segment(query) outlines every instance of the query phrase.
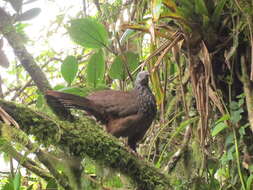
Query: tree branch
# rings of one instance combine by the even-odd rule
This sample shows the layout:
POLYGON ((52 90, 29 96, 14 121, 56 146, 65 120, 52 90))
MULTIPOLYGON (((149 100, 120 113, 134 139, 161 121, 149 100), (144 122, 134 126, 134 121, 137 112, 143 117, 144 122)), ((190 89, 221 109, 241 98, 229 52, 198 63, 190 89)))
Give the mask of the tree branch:
POLYGON ((162 173, 156 168, 150 165, 143 160, 140 160, 130 153, 123 147, 116 138, 106 133, 92 121, 87 119, 80 120, 73 123, 65 122, 60 122, 56 120, 50 120, 49 118, 27 108, 22 107, 6 101, 0 100, 0 106, 18 122, 21 129, 22 130, 29 135, 34 135, 39 142, 45 145, 53 144, 54 145, 60 147, 64 150, 69 149, 71 154, 84 159, 87 156, 95 160, 100 164, 104 165, 120 172, 130 177, 137 185, 139 189, 151 190, 162 189, 166 190, 171 189, 168 176, 162 173))
POLYGON ((43 169, 34 161, 25 156, 24 156, 18 152, 13 148, 13 146, 6 142, 5 144, 1 146, 1 151, 2 151, 12 156, 18 163, 32 172, 47 181, 50 181, 48 180, 52 179, 52 177, 47 171, 43 169))
MULTIPOLYGON (((50 84, 45 75, 35 61, 31 54, 29 54, 29 53, 24 45, 24 40, 21 35, 17 33, 13 24, 12 18, 4 9, 0 7, 0 31, 7 40, 8 42, 12 47, 16 56, 17 56, 20 62, 27 72, 28 72, 32 79, 35 83, 39 90, 43 93, 51 88, 50 84)), ((73 118, 68 110, 63 107, 65 106, 60 105, 56 106, 50 102, 48 102, 49 105, 52 109, 56 115, 63 119, 73 119, 73 118)))

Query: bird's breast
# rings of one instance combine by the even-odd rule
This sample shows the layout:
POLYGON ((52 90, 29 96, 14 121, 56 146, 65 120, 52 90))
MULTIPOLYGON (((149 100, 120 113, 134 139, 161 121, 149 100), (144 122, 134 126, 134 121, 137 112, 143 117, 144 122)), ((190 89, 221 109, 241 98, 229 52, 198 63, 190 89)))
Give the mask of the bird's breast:
POLYGON ((148 88, 141 88, 143 89, 139 89, 138 97, 139 111, 137 111, 145 115, 151 119, 152 119, 152 121, 155 116, 157 111, 155 98, 150 89, 148 88))

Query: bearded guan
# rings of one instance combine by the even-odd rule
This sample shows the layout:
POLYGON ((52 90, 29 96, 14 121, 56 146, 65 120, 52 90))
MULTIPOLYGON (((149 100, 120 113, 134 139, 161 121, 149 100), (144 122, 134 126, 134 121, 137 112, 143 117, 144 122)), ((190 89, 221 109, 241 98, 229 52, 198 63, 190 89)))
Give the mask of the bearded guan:
POLYGON ((137 76, 134 89, 128 92, 112 90, 107 90, 97 91, 93 93, 86 97, 82 97, 70 94, 51 90, 46 92, 46 97, 48 101, 53 101, 53 99, 61 102, 65 107, 70 108, 74 108, 84 110, 89 114, 94 116, 97 120, 106 125, 106 131, 117 137, 128 137, 128 145, 134 150, 136 150, 136 145, 138 141, 142 139, 155 117, 157 111, 155 98, 150 89, 148 85, 149 79, 149 73, 146 71, 141 71, 137 76))

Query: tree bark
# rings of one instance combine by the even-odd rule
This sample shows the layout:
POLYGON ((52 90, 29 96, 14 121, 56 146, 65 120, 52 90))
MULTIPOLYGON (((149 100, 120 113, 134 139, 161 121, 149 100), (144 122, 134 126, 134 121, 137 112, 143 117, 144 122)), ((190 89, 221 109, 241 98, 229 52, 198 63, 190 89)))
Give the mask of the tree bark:
MULTIPOLYGON (((0 31, 7 40, 13 49, 15 54, 19 60, 22 65, 29 74, 36 85, 40 91, 44 94, 47 90, 51 89, 51 87, 45 75, 41 69, 36 63, 34 59, 30 53, 29 53, 24 45, 25 41, 20 34, 17 33, 13 24, 14 24, 13 18, 2 8, 0 6, 0 31)), ((50 107, 51 107, 55 114, 62 119, 67 119, 72 120, 73 118, 70 113, 69 110, 65 109, 62 105, 57 105, 57 106, 48 102, 50 107)))

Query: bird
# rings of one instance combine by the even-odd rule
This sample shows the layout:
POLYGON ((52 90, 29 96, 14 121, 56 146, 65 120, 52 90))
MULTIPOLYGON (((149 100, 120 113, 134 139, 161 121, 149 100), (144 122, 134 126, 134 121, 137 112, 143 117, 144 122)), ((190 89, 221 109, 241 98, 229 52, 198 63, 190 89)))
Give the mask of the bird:
POLYGON ((46 91, 45 95, 47 100, 55 99, 63 104, 67 108, 73 108, 83 110, 89 114, 95 117, 97 121, 98 121, 105 125, 106 131, 116 137, 127 137, 128 139, 127 144, 132 150, 136 152, 137 142, 142 139, 154 120, 157 112, 156 100, 149 86, 149 76, 150 76, 148 71, 142 71, 137 74, 133 89, 129 91, 113 90, 102 90, 94 92, 87 96, 83 97, 67 93, 56 91, 50 90, 46 91))

